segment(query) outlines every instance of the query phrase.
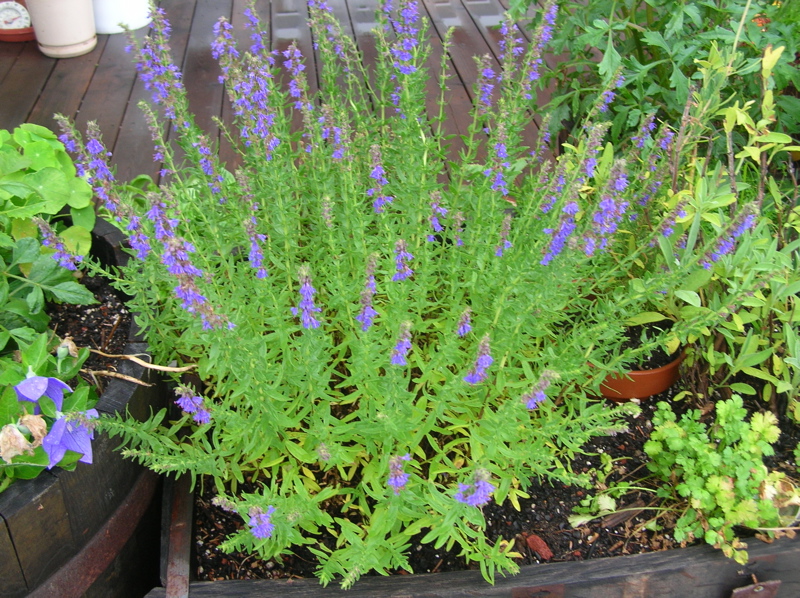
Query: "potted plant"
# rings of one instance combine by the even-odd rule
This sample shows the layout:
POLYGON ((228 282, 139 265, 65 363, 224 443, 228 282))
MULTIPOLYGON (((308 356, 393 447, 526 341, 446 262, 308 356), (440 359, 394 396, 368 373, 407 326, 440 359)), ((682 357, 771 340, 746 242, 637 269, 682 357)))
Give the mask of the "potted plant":
POLYGON ((93 0, 94 17, 96 32, 100 34, 113 34, 128 30, 132 31, 144 27, 150 23, 150 4, 148 0, 131 0, 124 2, 120 2, 113 0, 93 0))
MULTIPOLYGON (((96 304, 95 296, 74 278, 77 263, 90 251, 110 268, 120 263, 122 234, 102 221, 95 222, 91 187, 80 177, 57 137, 48 130, 28 123, 11 132, 0 131, 0 154, 4 168, 0 181, 0 347, 0 402, 3 411, 0 426, 0 510, 4 523, 0 537, 0 559, 3 563, 4 596, 46 595, 79 596, 91 588, 108 596, 120 595, 120 579, 145 591, 154 582, 153 560, 147 575, 149 553, 137 546, 157 529, 152 498, 156 496, 157 476, 120 458, 115 445, 106 435, 95 435, 94 427, 100 414, 130 413, 133 417, 145 417, 149 408, 158 405, 159 389, 148 369, 131 361, 121 363, 115 378, 99 397, 79 375, 91 349, 77 347, 66 338, 60 340, 48 327, 45 301, 96 304), (56 220, 68 209, 73 225, 66 227, 56 220), (41 228, 44 246, 37 239, 41 228)), ((146 346, 131 328, 124 353, 146 354, 146 346)))
MULTIPOLYGON (((473 122, 461 160, 445 164, 441 114, 425 112, 427 45, 415 2, 383 15, 384 28, 376 32, 379 60, 372 78, 364 73, 352 40, 343 35, 326 3, 310 3, 311 21, 322 58, 319 95, 310 96, 303 58, 294 44, 276 56, 265 49, 266 33, 250 11, 254 45, 244 54, 234 47, 230 24, 218 22, 214 47, 236 111, 242 166, 234 173, 224 170, 207 135, 194 125, 177 67, 170 60, 165 13, 156 10, 153 33, 136 52, 142 75, 166 117, 177 123, 178 159, 155 108, 145 108, 159 161, 164 161, 164 185, 130 202, 107 175, 107 153, 96 129, 84 140, 68 125, 64 134, 130 236, 139 261, 125 269, 121 286, 131 297, 157 360, 197 364, 197 381, 176 380, 177 418, 163 410, 145 422, 105 421, 103 428, 127 441, 126 454, 161 472, 205 478, 218 489, 220 505, 242 517, 242 528, 223 545, 272 557, 305 543, 319 559, 319 577, 348 587, 369 570, 407 569, 408 537, 422 531, 425 543, 457 545, 491 582, 497 571, 517 572, 511 542, 487 543, 481 505, 523 497, 525 481, 534 476, 585 484, 588 478, 567 468, 567 455, 594 436, 624 429, 621 417, 638 411, 634 405, 610 406, 593 398, 605 374, 625 364, 624 321, 642 311, 655 292, 686 283, 712 252, 714 264, 725 256, 733 222, 740 238, 750 230, 738 220, 750 211, 717 214, 723 230, 709 230, 668 268, 645 269, 625 286, 609 284, 625 278, 631 266, 657 250, 681 204, 670 188, 692 182, 697 161, 682 140, 697 131, 682 129, 676 141, 669 126, 644 131, 641 144, 615 148, 603 142, 610 125, 603 117, 619 81, 612 80, 579 134, 554 163, 542 164, 546 136, 532 154, 520 144, 544 45, 552 32, 556 9, 548 4, 530 47, 521 49, 512 26, 505 26, 501 83, 488 61, 481 64, 473 122), (630 246, 627 230, 637 229, 648 242, 630 246), (258 482, 256 492, 240 491, 246 479, 258 482), (336 540, 319 540, 323 528, 336 540)), ((728 65, 712 59, 701 94, 712 99, 728 65)), ((688 122, 703 127, 714 113, 705 102, 688 122)), ((710 324, 725 314, 704 314, 710 324)))
POLYGON ((97 44, 92 0, 26 0, 32 24, 40 51, 47 56, 58 58, 74 57, 90 52, 97 44))

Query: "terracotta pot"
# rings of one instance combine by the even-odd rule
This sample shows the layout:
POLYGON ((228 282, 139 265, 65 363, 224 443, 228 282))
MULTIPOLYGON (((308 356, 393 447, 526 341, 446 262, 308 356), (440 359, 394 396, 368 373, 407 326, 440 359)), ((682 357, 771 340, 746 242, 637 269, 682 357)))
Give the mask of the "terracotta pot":
POLYGON ((28 8, 40 51, 47 56, 58 58, 67 58, 89 53, 97 44, 92 0, 27 0, 28 8))
POLYGON ((660 393, 671 387, 677 380, 679 376, 679 367, 685 356, 683 350, 676 359, 664 366, 649 370, 634 370, 622 375, 609 374, 605 379, 600 388, 602 396, 616 402, 625 402, 631 399, 643 399, 660 393))

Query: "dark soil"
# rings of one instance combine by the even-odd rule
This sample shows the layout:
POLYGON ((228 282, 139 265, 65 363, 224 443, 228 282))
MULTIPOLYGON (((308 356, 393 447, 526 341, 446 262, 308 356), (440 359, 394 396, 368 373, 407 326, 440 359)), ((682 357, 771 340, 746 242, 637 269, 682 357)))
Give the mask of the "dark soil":
MULTIPOLYGON (((618 508, 631 510, 595 520, 575 530, 567 521, 575 506, 595 491, 560 483, 534 480, 526 490, 531 497, 520 501, 520 511, 516 511, 508 500, 502 506, 492 502, 482 508, 487 522, 487 535, 492 542, 502 539, 514 542, 514 550, 522 555, 517 564, 526 565, 547 562, 572 561, 657 551, 680 547, 670 534, 669 521, 659 520, 662 528, 654 532, 645 527, 653 516, 647 507, 657 506, 652 493, 632 492, 618 501, 618 508)), ((217 508, 210 502, 215 494, 210 483, 195 496, 195 572, 198 580, 257 579, 292 577, 313 577, 316 566, 315 557, 304 547, 297 548, 293 554, 266 561, 243 553, 225 554, 218 548, 228 535, 242 528, 244 523, 240 517, 217 508)), ((641 415, 628 419, 628 431, 614 436, 599 437, 583 447, 586 454, 578 456, 572 464, 574 471, 602 470, 602 453, 612 459, 602 479, 595 478, 593 486, 598 489, 625 480, 636 480, 647 475, 643 446, 650 436, 652 414, 658 401, 673 398, 676 388, 643 402, 641 415)), ((412 539, 409 560, 414 572, 439 572, 477 568, 474 563, 468 566, 457 550, 448 551, 420 543, 421 535, 412 539)), ((795 476, 797 471, 792 452, 800 440, 800 427, 791 422, 781 421, 782 434, 768 466, 795 476)), ((693 407, 710 411, 706 406, 681 401, 672 404, 676 413, 693 407)), ((251 492, 258 488, 248 483, 242 491, 251 492)), ((754 402, 748 408, 755 410, 765 407, 754 402)), ((318 541, 328 543, 332 538, 320 537, 318 541)))
MULTIPOLYGON (((70 337, 78 348, 87 347, 108 354, 115 355, 123 353, 127 342, 132 319, 124 303, 105 278, 85 276, 80 280, 94 295, 99 303, 91 305, 74 305, 63 303, 50 303, 46 309, 51 318, 50 327, 60 339, 70 337)), ((86 381, 102 387, 97 389, 99 395, 107 379, 97 371, 114 371, 117 359, 104 357, 92 352, 84 364, 81 374, 86 381)))

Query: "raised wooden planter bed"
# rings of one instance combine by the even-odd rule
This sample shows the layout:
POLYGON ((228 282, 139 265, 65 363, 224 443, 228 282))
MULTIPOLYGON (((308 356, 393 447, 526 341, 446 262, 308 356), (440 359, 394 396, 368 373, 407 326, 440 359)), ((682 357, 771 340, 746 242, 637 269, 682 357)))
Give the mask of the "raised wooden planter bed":
POLYGON ((777 540, 770 545, 754 539, 749 542, 750 561, 745 567, 723 556, 721 552, 705 545, 646 554, 572 562, 525 566, 517 576, 497 578, 493 586, 484 581, 479 571, 469 571, 429 574, 362 577, 352 589, 344 591, 333 585, 323 588, 316 579, 244 580, 209 582, 190 582, 190 568, 192 497, 188 492, 188 479, 184 478, 176 483, 169 481, 170 491, 165 494, 165 507, 171 509, 171 531, 165 528, 162 543, 166 550, 162 557, 162 583, 167 587, 155 588, 145 598, 199 598, 203 597, 270 598, 464 598, 469 597, 524 598, 649 598, 665 597, 708 598, 793 598, 800 595, 800 538, 777 540))
MULTIPOLYGON (((43 598, 80 596, 109 598, 141 595, 157 583, 159 501, 154 501, 159 483, 158 476, 136 464, 123 458, 114 450, 120 443, 98 433, 93 443, 93 465, 79 464, 72 473, 57 468, 34 479, 15 481, 0 497, 0 597, 34 596, 43 598)), ((159 384, 148 387, 113 378, 95 406, 101 413, 116 413, 128 409, 133 417, 143 418, 163 400, 163 390, 159 384)), ((125 256, 117 250, 122 236, 107 223, 100 223, 95 231, 101 242, 94 243, 102 259, 117 257, 111 263, 119 263, 125 256)), ((118 367, 119 373, 152 382, 159 381, 141 366, 124 360, 118 367)), ((146 354, 147 348, 132 326, 125 352, 129 354, 146 354)))

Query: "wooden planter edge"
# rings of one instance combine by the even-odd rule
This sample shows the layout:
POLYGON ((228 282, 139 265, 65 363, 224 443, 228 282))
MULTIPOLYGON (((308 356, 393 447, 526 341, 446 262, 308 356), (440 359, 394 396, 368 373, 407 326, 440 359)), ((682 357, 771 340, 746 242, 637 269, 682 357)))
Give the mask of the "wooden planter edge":
POLYGON ((463 598, 467 597, 550 598, 651 598, 659 596, 691 596, 695 598, 730 598, 732 590, 760 581, 781 581, 781 596, 800 596, 800 538, 784 538, 768 544, 755 539, 749 540, 749 562, 743 566, 726 557, 718 550, 706 545, 635 555, 579 561, 523 566, 518 576, 497 576, 495 585, 488 584, 476 570, 445 573, 363 577, 349 590, 341 590, 335 583, 323 588, 317 579, 236 580, 209 582, 190 582, 190 566, 192 501, 188 491, 187 475, 165 489, 165 505, 172 505, 171 524, 163 532, 168 541, 162 541, 162 567, 167 565, 161 580, 167 587, 153 589, 145 598, 221 597, 330 598, 463 598))

